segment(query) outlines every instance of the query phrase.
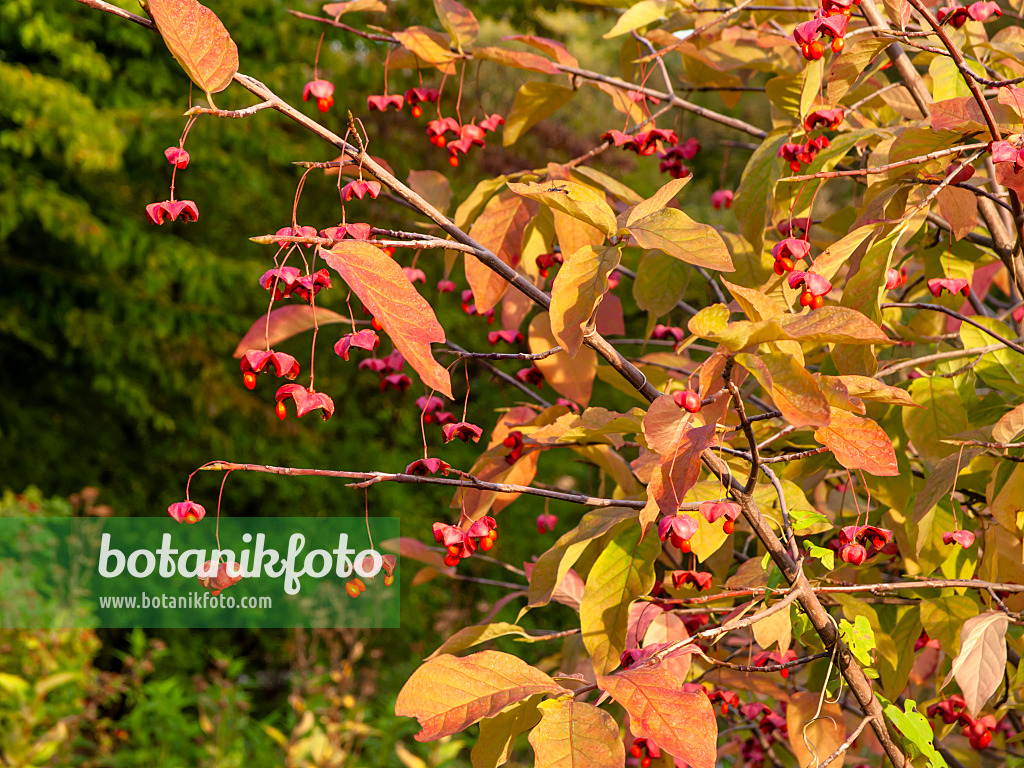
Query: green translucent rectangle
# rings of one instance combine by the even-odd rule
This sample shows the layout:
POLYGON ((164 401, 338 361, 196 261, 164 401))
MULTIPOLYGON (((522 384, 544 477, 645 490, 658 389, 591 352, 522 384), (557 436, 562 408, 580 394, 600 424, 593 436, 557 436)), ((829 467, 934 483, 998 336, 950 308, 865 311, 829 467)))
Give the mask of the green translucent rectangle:
POLYGON ((369 534, 365 518, 220 518, 221 563, 236 562, 247 568, 242 578, 229 586, 215 576, 204 585, 195 573, 217 550, 216 520, 211 515, 196 525, 180 524, 168 518, 0 518, 0 628, 33 629, 119 627, 176 628, 328 628, 399 628, 400 615, 398 583, 385 586, 385 569, 364 577, 354 567, 371 574, 377 561, 363 552, 385 540, 400 536, 397 518, 369 518, 369 534), (357 577, 366 587, 355 599, 346 592, 346 584, 357 577))

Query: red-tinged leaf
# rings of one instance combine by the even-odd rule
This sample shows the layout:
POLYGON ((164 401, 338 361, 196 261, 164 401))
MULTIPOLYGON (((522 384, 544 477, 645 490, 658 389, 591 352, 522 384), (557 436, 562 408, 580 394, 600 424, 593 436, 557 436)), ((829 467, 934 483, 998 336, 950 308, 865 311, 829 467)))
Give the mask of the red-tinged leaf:
POLYGON ((624 671, 612 676, 597 676, 598 687, 612 696, 630 715, 631 730, 640 738, 651 738, 664 751, 687 762, 691 768, 715 768, 718 729, 715 713, 707 696, 702 692, 683 692, 683 681, 663 669, 656 667, 624 671))
POLYGON ((460 50, 467 45, 471 45, 477 38, 479 31, 479 24, 473 13, 467 8, 455 0, 434 0, 435 10, 442 25, 460 50))
MULTIPOLYGON (((789 699, 786 715, 787 729, 791 749, 797 760, 798 768, 814 768, 837 749, 846 740, 846 730, 843 712, 837 703, 827 701, 823 703, 819 715, 818 708, 820 697, 818 693, 805 691, 793 694, 789 699)), ((845 758, 845 751, 834 761, 829 764, 829 768, 842 768, 845 758)))
MULTIPOLYGON (((583 595, 585 590, 585 582, 574 570, 569 569, 551 595, 551 599, 569 607, 575 611, 579 612, 583 595)), ((528 581, 532 582, 532 574, 536 563, 524 563, 524 568, 528 581)))
POLYGON ((996 165, 996 179, 998 183, 1006 187, 1014 190, 1019 196, 1024 196, 1024 170, 1017 170, 1013 164, 1007 163, 1000 163, 996 165))
POLYGON ((447 40, 437 32, 421 26, 413 26, 404 30, 393 32, 394 36, 402 45, 406 49, 416 56, 419 60, 435 67, 445 74, 455 74, 454 62, 456 55, 449 50, 447 40))
POLYGON ((543 701, 539 706, 542 718, 529 734, 528 740, 535 753, 535 768, 621 768, 625 760, 625 749, 617 724, 612 716, 596 706, 569 698, 543 701))
POLYGON ((445 334, 432 309, 408 280, 400 265, 377 247, 358 241, 345 241, 334 246, 332 250, 317 249, 329 266, 339 274, 381 325, 399 351, 420 376, 425 385, 451 398, 452 394, 449 372, 433 359, 430 347, 431 342, 445 342, 445 334))
POLYGON ((474 48, 473 53, 474 58, 490 61, 506 66, 546 74, 560 74, 558 69, 548 59, 533 53, 513 50, 495 46, 474 48))
MULTIPOLYGON (((910 19, 911 13, 911 7, 906 0, 884 0, 884 5, 887 17, 896 25, 896 29, 905 30, 906 26, 910 19)), ((838 764, 835 768, 842 768, 838 764)))
POLYGON ((362 11, 375 12, 387 12, 387 6, 380 0, 345 0, 347 1, 326 4, 321 8, 325 15, 334 17, 343 15, 347 13, 362 11))
POLYGON ((521 42, 542 51, 560 64, 573 67, 578 67, 578 60, 570 54, 564 44, 554 40, 534 35, 511 35, 503 38, 503 40, 521 42))
POLYGON ((603 535, 625 521, 637 516, 636 510, 616 507, 596 509, 585 513, 576 528, 562 535, 554 545, 538 559, 529 576, 530 586, 529 607, 537 607, 545 605, 552 599, 553 594, 591 541, 603 535))
POLYGON ((657 451, 662 454, 659 465, 653 472, 647 489, 648 501, 640 516, 641 527, 645 530, 657 517, 659 511, 664 514, 675 514, 687 493, 696 483, 700 473, 700 453, 715 443, 715 425, 711 424, 700 427, 692 427, 689 423, 690 414, 677 406, 672 397, 664 396, 653 403, 644 422, 644 431, 652 448, 656 444, 667 449, 657 451), (663 403, 668 400, 677 413, 673 422, 668 407, 663 403), (652 441, 651 435, 656 433, 657 437, 652 441), (651 418, 652 410, 656 415, 651 418))
POLYGON ((839 463, 850 470, 861 469, 876 476, 897 476, 899 472, 892 441, 877 423, 870 419, 858 416, 843 410, 832 409, 830 425, 816 430, 814 434, 815 439, 829 448, 839 463))
MULTIPOLYGON (((850 396, 858 397, 864 400, 909 407, 923 407, 916 403, 907 391, 869 377, 854 375, 842 375, 837 378, 845 385, 850 396)), ((822 379, 831 378, 823 375, 822 379)))
POLYGON ((770 395, 776 406, 790 424, 798 428, 807 426, 822 427, 830 423, 830 407, 828 401, 810 372, 791 356, 776 352, 757 355, 746 353, 736 355, 736 361, 757 378, 758 382, 770 395))
MULTIPOLYGON (((314 308, 307 304, 284 305, 271 311, 268 326, 267 317, 263 316, 256 320, 240 341, 233 354, 236 359, 240 359, 247 350, 268 346, 273 347, 279 343, 300 333, 310 330, 314 327, 314 308)), ((317 307, 315 311, 315 320, 320 326, 338 323, 349 323, 350 319, 328 309, 317 307)))
POLYGON ((1013 442, 1024 430, 1024 402, 1001 417, 992 430, 992 438, 994 442, 1005 443, 1013 442))
POLYGON ((625 335, 624 313, 621 301, 617 295, 607 293, 601 301, 598 306, 595 318, 597 330, 602 336, 619 335, 625 335))
POLYGON ((721 235, 712 226, 696 222, 679 209, 667 208, 648 215, 631 223, 627 228, 641 247, 659 249, 676 258, 693 265, 728 272, 734 271, 732 259, 721 235))
POLYGON ((961 641, 960 650, 953 662, 951 670, 944 681, 943 687, 954 677, 960 687, 970 715, 976 717, 999 687, 1006 669, 1006 633, 1009 623, 1009 617, 1001 611, 989 611, 966 621, 960 633, 961 641))
MULTIPOLYGON (((470 229, 469 235, 487 248, 511 267, 515 268, 519 262, 520 247, 524 230, 531 219, 535 208, 531 203, 507 190, 503 190, 489 201, 470 229)), ((473 256, 467 254, 465 260, 465 275, 472 291, 477 311, 482 313, 494 308, 508 289, 508 282, 473 256)))
MULTIPOLYGON (((689 637, 683 618, 678 613, 655 608, 656 615, 650 620, 645 629, 640 645, 644 647, 679 642, 689 637)), ((681 680, 685 680, 691 665, 691 653, 678 653, 667 656, 659 665, 681 680)))
POLYGON ((940 213, 952 227, 952 232, 955 239, 962 239, 976 228, 978 223, 977 197, 970 190, 948 186, 939 190, 937 198, 940 213))
POLYGON ((411 170, 408 179, 408 185, 415 192, 421 196, 437 210, 443 213, 448 209, 452 195, 452 190, 448 178, 439 172, 432 170, 411 170))
POLYGON ((152 18, 167 47, 194 83, 206 93, 212 104, 211 95, 224 90, 238 71, 238 49, 223 24, 213 11, 195 0, 148 0, 142 5, 152 18))
POLYGON ((589 573, 580 606, 580 623, 583 642, 591 657, 595 671, 603 675, 619 666, 621 653, 625 650, 630 604, 637 598, 650 592, 655 582, 654 562, 661 552, 661 542, 653 531, 644 537, 639 527, 634 525, 620 531, 601 552, 589 573))
POLYGON ((447 571, 449 567, 444 564, 444 553, 436 550, 416 539, 405 537, 401 537, 394 539, 390 539, 381 543, 382 549, 398 554, 400 557, 415 560, 437 568, 442 571, 447 571))
MULTIPOLYGON (((593 383, 597 370, 597 353, 589 347, 583 347, 574 359, 564 352, 560 352, 545 358, 534 361, 544 375, 545 380, 557 393, 585 407, 590 401, 593 383)), ((545 312, 534 316, 530 323, 528 333, 528 344, 530 352, 534 354, 549 350, 558 345, 551 328, 550 315, 545 312)))
POLYGON ((598 250, 586 247, 565 257, 563 265, 559 269, 551 290, 550 319, 555 340, 574 358, 582 345, 584 330, 608 288, 608 276, 621 260, 621 250, 616 247, 609 247, 598 250))
POLYGON ((508 183, 509 189, 522 196, 545 204, 554 210, 559 211, 598 229, 607 236, 613 236, 617 230, 614 212, 602 195, 590 187, 573 181, 558 179, 554 179, 550 181, 530 183, 508 183))
POLYGON ((480 720, 496 715, 507 706, 536 694, 558 694, 564 692, 549 676, 514 656, 494 651, 484 651, 461 658, 449 655, 438 656, 426 662, 415 671, 398 694, 395 707, 395 715, 415 717, 423 728, 415 737, 417 741, 432 741, 461 731, 480 720))

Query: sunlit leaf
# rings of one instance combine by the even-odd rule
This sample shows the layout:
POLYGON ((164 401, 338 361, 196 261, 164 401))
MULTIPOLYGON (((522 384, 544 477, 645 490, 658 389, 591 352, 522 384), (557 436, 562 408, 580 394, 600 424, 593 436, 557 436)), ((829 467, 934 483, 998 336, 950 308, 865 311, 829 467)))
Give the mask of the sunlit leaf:
POLYGON ((529 734, 529 742, 535 751, 535 768, 618 768, 623 765, 625 758, 625 748, 619 733, 619 728, 612 715, 593 705, 569 698, 543 701, 540 705, 541 720, 529 734))
POLYGON ((415 737, 417 741, 432 741, 461 731, 479 720, 496 715, 508 705, 540 693, 557 694, 563 691, 549 676, 514 656, 496 651, 483 651, 464 657, 441 655, 424 662, 405 683, 398 695, 395 706, 395 715, 417 718, 422 729, 415 737))
POLYGON ((452 393, 449 372, 434 360, 429 344, 445 342, 445 334, 431 307, 415 289, 397 262, 376 247, 360 241, 343 241, 328 251, 322 249, 318 251, 330 267, 338 273, 377 320, 404 357, 420 376, 426 386, 452 398, 452 393))

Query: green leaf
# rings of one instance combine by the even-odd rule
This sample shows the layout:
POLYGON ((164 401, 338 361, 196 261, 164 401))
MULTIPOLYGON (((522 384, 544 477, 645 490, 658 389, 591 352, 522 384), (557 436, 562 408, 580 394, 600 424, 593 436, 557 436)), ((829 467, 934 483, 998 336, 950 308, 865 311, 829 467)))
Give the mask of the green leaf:
POLYGON ((804 540, 803 544, 805 549, 809 552, 810 556, 821 561, 824 566, 830 571, 834 569, 834 551, 828 548, 817 546, 808 540, 804 540))
POLYGON ((856 310, 838 306, 828 306, 800 315, 786 315, 757 322, 739 321, 726 323, 729 311, 722 305, 713 305, 702 310, 689 321, 689 330, 697 336, 723 344, 735 352, 753 344, 783 340, 861 345, 884 344, 894 343, 884 333, 880 327, 856 310))
POLYGON ((583 642, 590 654, 597 674, 605 674, 619 666, 620 656, 624 650, 630 605, 636 598, 649 593, 655 582, 654 561, 661 552, 661 541, 651 531, 641 539, 641 528, 637 525, 631 525, 616 535, 598 557, 588 575, 580 609, 580 618, 583 642))
POLYGON ((740 228, 740 232, 753 247, 755 255, 759 256, 762 249, 763 233, 767 216, 773 208, 773 190, 775 181, 781 176, 781 167, 777 157, 779 148, 789 140, 789 128, 782 128, 771 132, 753 153, 744 169, 733 205, 733 209, 740 228))
POLYGON ((869 667, 873 665, 872 652, 876 649, 874 635, 867 617, 858 614, 852 624, 844 619, 840 620, 840 633, 843 641, 861 665, 869 667))
POLYGON ((950 658, 954 658, 960 650, 960 632, 964 622, 978 615, 981 607, 973 598, 967 595, 948 595, 939 597, 922 599, 920 605, 921 622, 929 637, 938 640, 941 648, 950 658))
POLYGON ((904 744, 912 757, 924 756, 929 762, 930 768, 949 768, 944 759, 935 748, 933 741, 934 735, 928 720, 921 713, 916 710, 917 702, 912 700, 904 700, 904 711, 900 709, 884 698, 879 696, 883 703, 883 711, 886 716, 897 728, 904 744))
POLYGON ((549 117, 571 100, 575 92, 572 88, 551 83, 535 81, 525 83, 517 92, 511 109, 506 118, 506 123, 503 130, 503 146, 508 147, 515 143, 522 135, 539 122, 549 117))
POLYGON ((642 248, 657 248, 687 263, 702 267, 729 272, 733 271, 731 256, 720 234, 709 225, 696 222, 679 209, 666 208, 633 221, 627 227, 642 248))
POLYGON ((674 0, 641 0, 619 17, 611 30, 602 36, 607 39, 628 33, 660 19, 669 17, 674 13, 681 10, 681 6, 674 0))
POLYGON ((530 581, 529 607, 537 607, 545 605, 550 601, 552 593, 575 563, 590 542, 608 532, 625 521, 638 516, 638 510, 614 507, 609 507, 586 512, 577 527, 562 535, 550 549, 542 554, 535 564, 530 581))
POLYGON ((680 261, 659 250, 648 250, 641 255, 632 289, 633 297, 638 307, 654 316, 662 316, 671 311, 682 297, 688 283, 690 270, 680 261))
MULTIPOLYGON (((1024 358, 1017 352, 1003 347, 997 350, 982 355, 974 369, 984 382, 994 389, 1019 396, 1024 395, 1024 358)), ((963 323, 960 329, 960 337, 966 348, 988 346, 997 342, 992 336, 969 324, 963 323)), ((971 318, 980 324, 1005 338, 1016 339, 1018 335, 1005 324, 995 319, 982 316, 971 318)))
POLYGON ((946 437, 968 430, 966 410, 954 383, 950 378, 922 377, 911 382, 909 391, 914 401, 923 407, 919 409, 905 409, 902 414, 904 429, 919 454, 928 462, 934 465, 941 459, 959 450, 958 446, 942 442, 946 437))
POLYGON ((510 758, 517 737, 522 733, 533 728, 540 720, 541 715, 538 706, 541 700, 539 696, 535 696, 511 706, 493 717, 480 721, 479 737, 471 752, 471 761, 473 768, 496 768, 506 763, 510 758))
POLYGON ((464 627, 449 638, 427 658, 432 658, 444 654, 452 654, 499 637, 511 635, 517 635, 524 638, 533 639, 522 626, 505 622, 498 622, 489 624, 464 627))

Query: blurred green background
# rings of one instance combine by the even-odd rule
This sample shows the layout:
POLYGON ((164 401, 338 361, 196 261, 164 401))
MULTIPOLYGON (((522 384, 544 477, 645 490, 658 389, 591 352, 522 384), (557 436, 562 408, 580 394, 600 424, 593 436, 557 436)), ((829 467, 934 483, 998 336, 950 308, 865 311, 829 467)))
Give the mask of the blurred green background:
MULTIPOLYGON (((331 160, 337 153, 272 111, 244 120, 200 119, 188 138, 191 166, 177 175, 177 195, 198 203, 200 221, 152 226, 143 218, 146 203, 167 199, 170 171, 162 150, 178 143, 190 84, 157 35, 107 14, 59 0, 0 0, 0 261, 3 271, 0 323, 0 514, 163 516, 168 504, 182 499, 188 472, 212 459, 308 467, 400 471, 423 450, 414 401, 423 391, 379 393, 376 376, 332 355, 339 325, 319 333, 317 388, 332 395, 338 409, 332 420, 275 418, 269 380, 246 391, 231 351, 268 301, 257 283, 274 251, 246 240, 288 225, 299 172, 292 160, 331 160)), ((476 729, 437 745, 414 743, 415 722, 393 716, 394 696, 415 666, 455 629, 481 619, 505 589, 440 579, 413 587, 416 564, 401 569, 402 631, 197 631, 0 632, 0 763, 19 765, 130 766, 229 766, 344 765, 386 766, 466 765, 476 729)), ((288 15, 288 7, 317 13, 314 3, 242 0, 211 4, 238 42, 241 68, 339 133, 349 108, 364 119, 372 145, 403 180, 411 169, 439 169, 452 181, 455 207, 480 179, 566 160, 591 148, 605 129, 622 127, 603 96, 590 89, 507 151, 495 141, 452 170, 410 115, 366 115, 365 96, 383 91, 383 51, 338 31, 327 32, 319 73, 337 84, 334 108, 323 117, 299 98, 312 69, 320 27, 288 15)), ((564 41, 584 66, 618 75, 620 40, 601 40, 614 12, 547 0, 520 3, 472 2, 486 43, 514 33, 536 33, 564 41)), ((359 515, 365 498, 337 481, 235 473, 225 486, 225 515, 359 515)), ((731 212, 713 212, 707 199, 722 177, 734 188, 748 153, 724 150, 721 139, 740 139, 680 114, 659 123, 703 142, 687 197, 693 218, 718 224, 731 221, 731 212)), ((404 534, 429 543, 432 520, 453 521, 448 492, 380 483, 369 492, 369 514, 399 516, 404 534)), ((428 251, 416 262, 429 277, 424 293, 435 305, 450 339, 469 349, 486 349, 487 323, 460 312, 458 293, 436 297, 444 260, 428 251)), ((555 539, 535 532, 543 501, 527 497, 504 512, 497 556, 515 565, 544 551, 555 539)), ((507 114, 518 86, 535 75, 487 64, 469 70, 462 104, 507 114)), ((472 367, 469 418, 489 431, 497 408, 522 400, 522 394, 492 381, 486 370, 472 367)), ((298 206, 298 223, 327 228, 341 220, 334 180, 313 173, 298 206)), ((597 166, 649 194, 668 179, 657 172, 657 159, 607 152, 597 166)), ((438 26, 430 1, 392 3, 389 18, 354 14, 350 22, 438 26)), ((347 219, 407 229, 423 226, 394 205, 352 201, 347 219)), ((597 475, 567 453, 542 460, 540 478, 549 483, 569 475, 581 488, 597 475)), ((191 496, 214 509, 220 474, 198 475, 191 496)), ((558 606, 524 620, 527 626, 567 627, 573 613, 558 606)), ((467 470, 479 448, 454 443, 433 453, 467 470)), ((475 576, 522 582, 496 565, 477 562, 462 570, 475 576)), ((593 401, 609 407, 629 407, 626 396, 598 383, 593 401)), ((252 99, 236 85, 217 97, 221 108, 247 107, 252 99)), ((309 333, 279 346, 307 365, 309 333)), ((578 520, 580 510, 552 505, 562 534, 578 520)), ((626 283, 627 329, 642 336, 647 317, 630 309, 626 283)), ((335 288, 317 302, 344 312, 344 294, 335 288)), ((418 84, 414 74, 391 75, 392 92, 418 84)), ((707 284, 695 280, 687 298, 704 301, 707 284)), ((739 109, 749 117, 764 106, 753 95, 739 109)), ((718 96, 696 95, 694 100, 722 109, 718 96)), ((457 398, 464 393, 461 371, 454 377, 457 398)), ((437 85, 438 74, 424 71, 425 84, 437 85)), ((532 647, 538 657, 558 649, 532 647)), ((427 438, 439 448, 437 427, 427 438)), ((514 604, 501 617, 514 621, 514 604)))

